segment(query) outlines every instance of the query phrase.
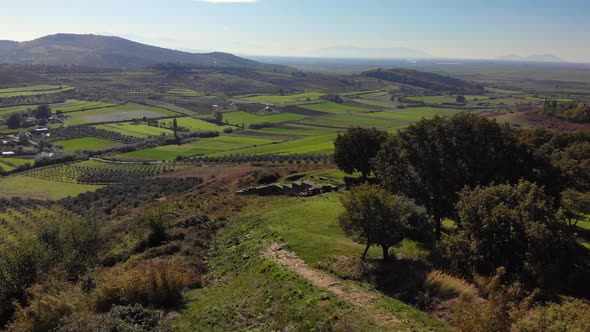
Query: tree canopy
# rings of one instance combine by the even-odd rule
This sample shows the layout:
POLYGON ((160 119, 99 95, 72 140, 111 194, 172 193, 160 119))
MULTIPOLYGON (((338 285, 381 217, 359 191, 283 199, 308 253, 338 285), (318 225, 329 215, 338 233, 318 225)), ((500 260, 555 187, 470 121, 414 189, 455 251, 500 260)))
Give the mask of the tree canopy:
POLYGON ((386 133, 378 130, 374 128, 370 129, 357 127, 350 128, 343 134, 339 134, 334 142, 334 161, 342 171, 351 174, 357 171, 362 173, 363 178, 367 178, 373 170, 371 159, 375 157, 386 137, 386 133))
POLYGON ((413 200, 403 196, 394 195, 377 186, 364 184, 355 188, 343 196, 341 200, 345 210, 339 217, 339 223, 345 234, 354 241, 366 245, 363 255, 363 260, 370 246, 376 245, 381 246, 383 253, 383 260, 389 261, 389 248, 400 244, 404 238, 412 238, 418 240, 429 240, 432 233, 432 227, 425 209, 415 204, 413 200))
POLYGON ((440 235, 440 221, 445 217, 454 218, 458 192, 465 186, 472 187, 494 183, 515 183, 521 178, 533 180, 541 179, 546 182, 551 178, 548 174, 552 168, 545 160, 533 154, 531 149, 519 142, 509 127, 500 125, 481 116, 460 114, 451 118, 436 117, 430 120, 424 120, 412 125, 389 138, 383 145, 383 149, 377 154, 374 164, 376 174, 383 186, 393 192, 403 194, 414 199, 420 204, 425 206, 437 223, 437 235, 440 235))
POLYGON ((491 275, 500 267, 504 267, 509 274, 522 276, 536 284, 550 282, 559 273, 565 273, 571 260, 574 240, 569 231, 554 216, 552 199, 546 195, 541 187, 529 182, 522 181, 515 185, 501 185, 462 190, 457 209, 462 228, 457 235, 445 237, 440 245, 442 254, 457 269, 464 269, 462 273, 491 275))

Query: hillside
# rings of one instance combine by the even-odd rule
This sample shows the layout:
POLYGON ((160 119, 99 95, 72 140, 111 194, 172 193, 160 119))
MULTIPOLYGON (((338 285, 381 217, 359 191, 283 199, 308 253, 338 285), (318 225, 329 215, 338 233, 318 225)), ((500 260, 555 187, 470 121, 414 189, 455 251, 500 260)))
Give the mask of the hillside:
POLYGON ((179 51, 147 45, 116 37, 92 35, 64 34, 57 34, 40 38, 32 41, 24 42, 0 41, 0 63, 33 64, 60 65, 72 65, 115 68, 137 68, 165 62, 177 62, 202 66, 225 67, 243 67, 257 69, 267 69, 278 68, 279 66, 263 64, 258 62, 238 57, 231 54, 218 52, 198 54, 179 51))
POLYGON ((476 86, 469 82, 459 79, 447 76, 444 76, 433 73, 419 71, 407 69, 395 68, 390 69, 380 69, 367 71, 361 74, 366 76, 394 83, 400 83, 435 91, 440 92, 474 93, 482 92, 482 87, 476 86))

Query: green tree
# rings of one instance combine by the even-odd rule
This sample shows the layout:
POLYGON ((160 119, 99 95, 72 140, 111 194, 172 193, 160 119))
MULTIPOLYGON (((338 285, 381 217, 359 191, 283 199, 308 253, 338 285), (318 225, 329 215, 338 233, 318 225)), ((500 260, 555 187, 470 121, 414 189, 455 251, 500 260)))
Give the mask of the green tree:
POLYGON ((339 217, 339 223, 345 234, 355 242, 366 245, 362 258, 364 259, 370 246, 377 245, 382 247, 384 261, 390 260, 389 251, 391 247, 399 245, 404 238, 411 238, 424 241, 429 239, 432 229, 425 209, 415 204, 412 200, 402 196, 396 196, 377 186, 367 184, 356 187, 341 198, 344 210, 339 217))
POLYGON ((500 267, 504 267, 510 275, 519 276, 531 282, 547 285, 558 280, 564 280, 556 276, 565 274, 571 266, 575 241, 566 227, 555 218, 552 208, 552 199, 546 195, 541 187, 529 182, 523 181, 516 185, 501 185, 486 187, 479 187, 472 190, 466 189, 461 192, 457 208, 462 228, 456 235, 446 237, 440 244, 442 256, 449 261, 460 261, 468 265, 466 270, 473 274, 491 275, 500 267))
POLYGON ((7 125, 9 129, 15 129, 20 128, 23 121, 23 113, 19 112, 15 113, 12 113, 7 119, 7 125))
POLYGON ((383 144, 374 161, 375 172, 384 187, 392 191, 412 198, 425 207, 434 218, 436 223, 437 237, 441 234, 441 222, 444 217, 454 218, 458 192, 465 186, 472 187, 494 183, 517 183, 520 177, 550 183, 551 177, 540 177, 551 169, 548 162, 533 155, 531 149, 519 143, 509 127, 500 125, 481 116, 461 114, 448 119, 439 117, 418 122, 392 136, 383 144))
POLYGON ((35 114, 35 117, 38 119, 48 119, 50 116, 51 118, 51 109, 49 105, 45 104, 37 107, 35 114))
POLYGON ((466 100, 465 96, 461 95, 458 95, 456 98, 456 102, 459 103, 465 103, 466 101, 466 100))
POLYGON ((212 115, 214 119, 218 124, 222 124, 223 122, 223 112, 221 110, 217 109, 212 112, 212 115))
POLYGON ((339 134, 334 142, 334 160, 340 169, 349 174, 359 171, 365 179, 370 175, 373 170, 371 163, 371 159, 375 157, 382 143, 386 138, 386 133, 378 130, 374 128, 368 129, 357 127, 355 128, 350 128, 343 134, 339 134))
POLYGON ((175 118, 174 117, 172 125, 175 138, 177 144, 180 145, 181 141, 178 134, 178 128, 177 119, 175 118))
POLYGON ((568 188, 562 193, 561 197, 559 215, 561 217, 567 221, 568 225, 573 226, 577 225, 578 221, 586 219, 587 216, 590 215, 590 193, 582 193, 570 188, 568 188))

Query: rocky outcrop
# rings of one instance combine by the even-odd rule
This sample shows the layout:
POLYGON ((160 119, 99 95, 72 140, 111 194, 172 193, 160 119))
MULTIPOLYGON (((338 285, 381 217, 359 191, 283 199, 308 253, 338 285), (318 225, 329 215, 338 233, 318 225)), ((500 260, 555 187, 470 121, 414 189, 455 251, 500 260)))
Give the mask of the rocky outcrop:
POLYGON ((331 184, 318 183, 311 181, 297 181, 287 184, 273 184, 256 187, 251 187, 237 192, 236 195, 274 196, 281 195, 305 197, 318 195, 324 193, 336 191, 340 188, 339 187, 331 184))

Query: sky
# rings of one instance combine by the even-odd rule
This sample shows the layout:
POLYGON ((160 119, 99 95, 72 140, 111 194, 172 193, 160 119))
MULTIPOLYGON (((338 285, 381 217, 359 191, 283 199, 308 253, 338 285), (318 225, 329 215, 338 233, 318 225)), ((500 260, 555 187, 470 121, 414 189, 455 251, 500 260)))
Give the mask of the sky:
POLYGON ((3 0, 0 15, 0 39, 24 41, 55 33, 87 33, 113 35, 159 46, 192 51, 220 51, 250 55, 297 56, 315 57, 325 54, 324 49, 338 47, 379 48, 406 48, 418 50, 437 58, 488 59, 510 54, 525 56, 536 54, 553 54, 569 61, 590 62, 590 0, 255 0, 3 0))

